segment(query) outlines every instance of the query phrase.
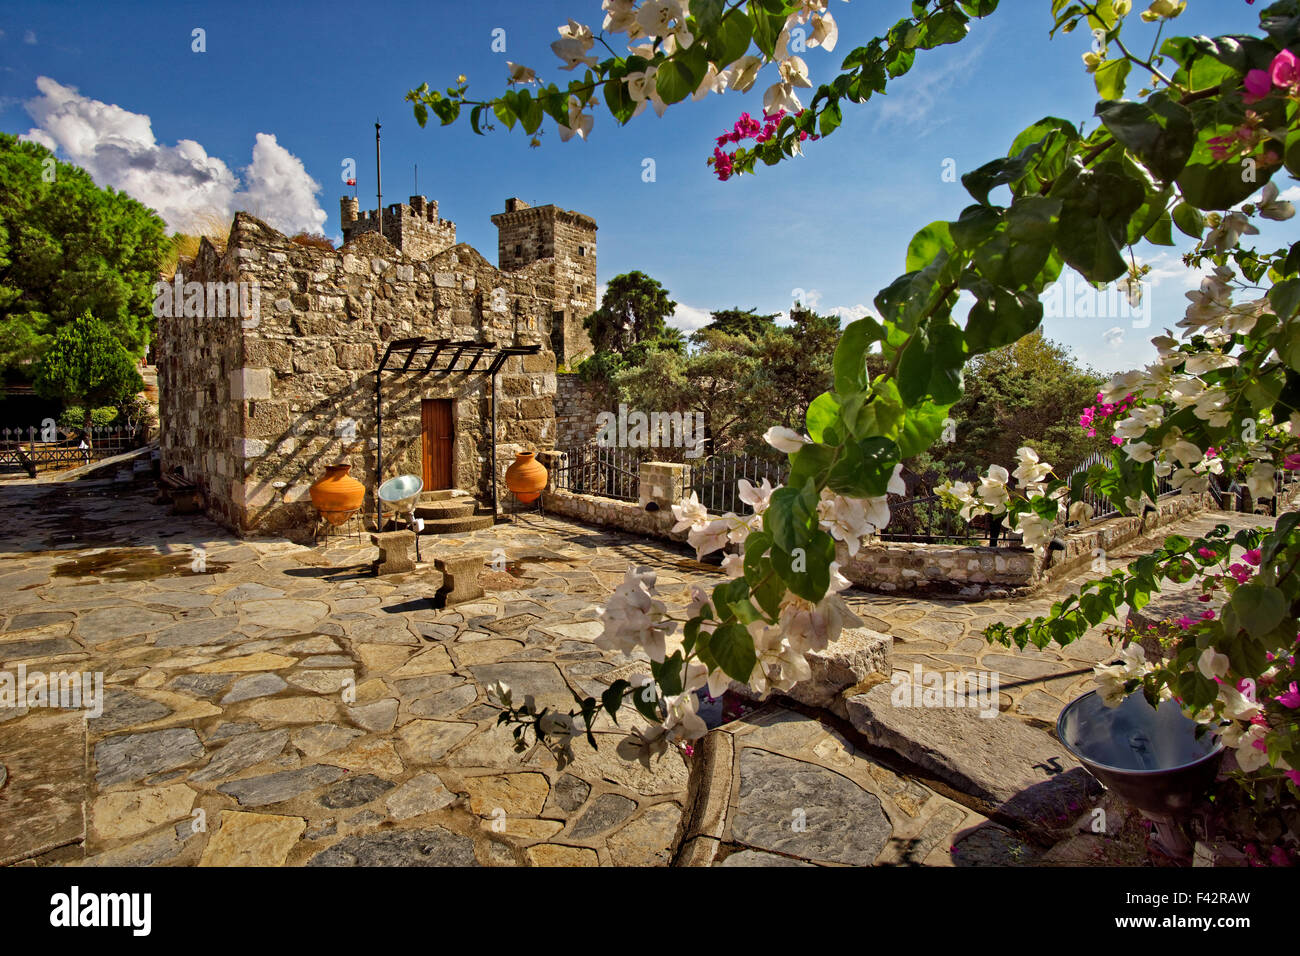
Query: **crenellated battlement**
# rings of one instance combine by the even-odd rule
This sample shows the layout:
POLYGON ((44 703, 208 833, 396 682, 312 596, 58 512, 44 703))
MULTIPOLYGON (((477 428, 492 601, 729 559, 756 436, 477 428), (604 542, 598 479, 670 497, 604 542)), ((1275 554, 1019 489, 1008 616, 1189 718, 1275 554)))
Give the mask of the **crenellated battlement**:
MULTIPOLYGON (((409 203, 394 203, 385 208, 382 218, 382 233, 389 242, 412 258, 424 260, 456 245, 456 224, 438 217, 438 201, 430 201, 424 196, 411 196, 409 203)), ((364 233, 380 231, 380 216, 377 210, 359 211, 357 198, 343 197, 340 201, 340 220, 345 243, 364 233)))

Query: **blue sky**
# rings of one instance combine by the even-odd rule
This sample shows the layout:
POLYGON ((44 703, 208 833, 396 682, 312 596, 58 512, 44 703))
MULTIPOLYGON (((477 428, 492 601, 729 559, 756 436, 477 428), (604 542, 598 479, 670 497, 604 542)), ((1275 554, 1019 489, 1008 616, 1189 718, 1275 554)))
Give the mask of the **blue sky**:
MULTIPOLYGON (((676 322, 689 329, 707 321, 707 310, 737 306, 784 312, 797 288, 821 310, 857 316, 900 271, 910 235, 933 219, 954 219, 970 200, 960 184, 943 181, 945 159, 963 173, 1005 153, 1016 132, 1050 112, 1090 126, 1096 95, 1079 59, 1091 42, 1083 32, 1049 41, 1049 0, 1007 0, 962 43, 925 53, 887 97, 846 109, 844 126, 799 159, 719 184, 705 163, 715 139, 743 111, 760 114, 764 76, 749 94, 729 93, 675 106, 661 119, 648 110, 622 129, 599 112, 589 141, 562 144, 551 128, 534 150, 520 131, 474 136, 467 124, 419 129, 403 96, 422 81, 441 88, 466 73, 472 94, 490 95, 504 88, 507 60, 524 63, 546 78, 568 79, 548 46, 568 16, 599 27, 599 2, 452 2, 72 4, 29 0, 0 14, 0 130, 38 137, 109 183, 156 205, 170 221, 205 204, 219 211, 247 207, 271 219, 337 236, 343 160, 355 159, 362 209, 374 206, 373 122, 382 121, 385 203, 407 199, 418 163, 420 187, 458 227, 458 236, 493 257, 497 238, 488 217, 510 196, 580 210, 597 218, 599 279, 637 268, 661 280, 680 305, 676 322), (493 29, 505 30, 506 53, 492 52, 493 29), (194 29, 205 30, 206 52, 192 51, 194 29), (654 160, 655 181, 642 181, 645 159, 654 160)), ((1153 271, 1150 330, 1111 318, 1050 318, 1045 331, 1103 372, 1132 367, 1152 353, 1145 339, 1181 317, 1190 281, 1172 251, 1148 249, 1153 271)), ((813 49, 805 55, 815 83, 833 76, 844 54, 907 13, 907 0, 834 0, 841 41, 833 54, 813 49)), ((1192 0, 1173 33, 1255 32, 1258 14, 1241 0, 1192 0)), ((1258 242, 1267 249, 1293 240, 1294 229, 1270 223, 1258 242)))

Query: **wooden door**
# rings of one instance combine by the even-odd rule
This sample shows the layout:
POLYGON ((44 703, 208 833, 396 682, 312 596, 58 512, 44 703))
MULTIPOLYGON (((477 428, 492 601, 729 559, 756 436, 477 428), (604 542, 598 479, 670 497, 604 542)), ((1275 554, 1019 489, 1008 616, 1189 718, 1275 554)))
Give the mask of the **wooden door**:
POLYGON ((425 490, 440 490, 454 487, 453 472, 453 421, 451 400, 423 400, 421 406, 422 432, 422 478, 425 490))

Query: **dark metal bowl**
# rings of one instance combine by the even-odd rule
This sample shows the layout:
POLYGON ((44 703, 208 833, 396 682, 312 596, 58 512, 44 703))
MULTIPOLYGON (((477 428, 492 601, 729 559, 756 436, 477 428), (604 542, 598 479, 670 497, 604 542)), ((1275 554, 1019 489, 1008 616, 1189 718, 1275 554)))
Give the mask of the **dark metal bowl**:
POLYGON ((1209 733, 1196 737, 1197 724, 1184 715, 1175 701, 1163 701, 1158 708, 1152 708, 1141 692, 1132 694, 1116 707, 1107 708, 1096 691, 1091 691, 1070 702, 1060 713, 1056 726, 1058 739, 1102 784, 1139 809, 1160 815, 1183 812, 1214 783, 1225 748, 1219 738, 1209 733))

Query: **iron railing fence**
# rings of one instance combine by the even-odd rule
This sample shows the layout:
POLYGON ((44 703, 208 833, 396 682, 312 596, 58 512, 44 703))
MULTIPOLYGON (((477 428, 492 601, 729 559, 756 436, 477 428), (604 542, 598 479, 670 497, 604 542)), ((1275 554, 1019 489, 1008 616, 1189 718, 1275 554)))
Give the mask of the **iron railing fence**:
POLYGON ((0 473, 25 473, 32 477, 42 470, 71 468, 140 448, 145 444, 143 431, 137 428, 93 427, 86 434, 80 429, 57 429, 51 441, 45 439, 49 432, 37 426, 0 428, 0 473), (87 448, 80 447, 84 437, 87 448))
POLYGON ((639 495, 639 464, 649 457, 642 449, 627 449, 590 444, 562 450, 560 460, 554 464, 552 479, 554 487, 572 492, 627 501, 637 500, 639 495))
POLYGON ((749 507, 739 497, 738 482, 743 478, 758 487, 765 479, 774 487, 783 483, 788 472, 788 466, 784 463, 746 454, 716 454, 689 463, 689 491, 694 492, 709 512, 720 514, 726 513, 749 514, 749 507))

